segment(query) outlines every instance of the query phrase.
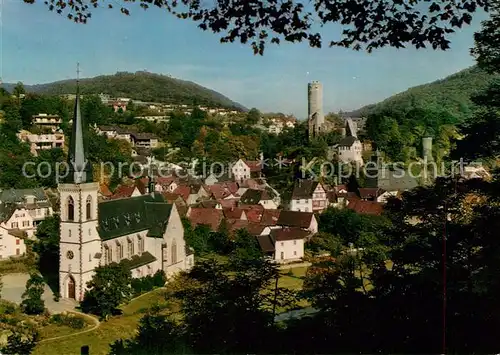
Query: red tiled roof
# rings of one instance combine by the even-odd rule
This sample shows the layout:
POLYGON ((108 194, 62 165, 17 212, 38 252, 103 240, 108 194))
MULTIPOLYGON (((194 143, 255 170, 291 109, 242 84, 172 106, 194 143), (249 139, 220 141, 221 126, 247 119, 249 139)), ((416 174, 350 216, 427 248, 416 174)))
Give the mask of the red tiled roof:
POLYGON ((262 169, 262 165, 260 161, 245 161, 245 164, 250 168, 250 172, 261 172, 262 169))
POLYGON ((383 210, 383 205, 380 203, 373 201, 365 201, 357 199, 354 199, 349 201, 349 203, 346 207, 358 213, 363 214, 377 215, 381 215, 383 210))
POLYGON ((118 186, 114 193, 110 198, 113 199, 127 198, 131 197, 136 187, 135 185, 121 185, 119 186, 118 186))
POLYGON ((148 186, 149 182, 149 178, 147 177, 144 177, 137 179, 135 183, 136 187, 137 187, 141 194, 145 194, 147 191, 148 186))
POLYGON ((248 223, 247 227, 246 227, 248 232, 252 235, 253 235, 257 236, 261 234, 266 227, 266 226, 261 224, 255 223, 248 223))
POLYGON ((239 208, 244 209, 247 217, 247 220, 254 223, 260 223, 263 214, 264 208, 263 206, 259 204, 260 205, 240 205, 239 208))
POLYGON ((187 201, 189 197, 191 189, 189 186, 185 185, 179 185, 174 191, 173 193, 178 195, 182 197, 185 200, 183 201, 187 201))
POLYGON ((236 220, 240 220, 244 211, 243 209, 237 208, 224 208, 223 211, 225 218, 230 219, 236 220))
POLYGON ((281 210, 275 209, 265 209, 263 212, 261 219, 260 224, 267 226, 276 225, 277 221, 278 221, 281 210))
POLYGON ((238 199, 222 199, 217 201, 221 204, 222 208, 228 208, 237 207, 238 203, 238 199))
POLYGON ((286 228, 278 229, 273 229, 270 235, 274 237, 276 241, 283 241, 299 239, 304 239, 311 233, 300 228, 294 227, 291 228, 287 227, 286 228))
POLYGON ((101 195, 106 196, 104 197, 109 197, 113 195, 113 193, 111 192, 106 184, 100 184, 100 191, 101 195))
POLYGON ((237 231, 237 230, 244 229, 246 230, 249 223, 247 220, 239 220, 241 219, 233 220, 229 220, 228 218, 227 223, 227 225, 228 229, 231 234, 237 231))
POLYGON ((218 228, 223 218, 223 214, 222 210, 210 208, 191 208, 189 212, 188 218, 190 221, 193 227, 200 225, 206 225, 210 227, 212 231, 217 231, 218 228))
POLYGON ((168 176, 170 177, 159 177, 156 179, 156 183, 161 185, 163 187, 167 187, 173 182, 177 179, 176 178, 172 176, 168 176))
POLYGON ((347 190, 347 189, 346 185, 336 185, 334 188, 335 192, 337 192, 337 193, 342 190, 348 191, 347 190))
POLYGON ((218 199, 223 199, 231 195, 231 191, 224 185, 226 184, 215 184, 208 187, 209 191, 215 199, 220 200, 218 199))
POLYGON ((167 192, 163 192, 161 193, 164 198, 168 203, 172 203, 176 201, 180 196, 180 195, 173 193, 167 192))

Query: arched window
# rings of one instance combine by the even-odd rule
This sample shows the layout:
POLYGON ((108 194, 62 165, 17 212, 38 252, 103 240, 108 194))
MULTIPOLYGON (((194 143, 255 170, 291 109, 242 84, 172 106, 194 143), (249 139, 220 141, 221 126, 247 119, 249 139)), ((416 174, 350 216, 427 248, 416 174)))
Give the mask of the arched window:
POLYGON ((142 254, 144 251, 144 238, 139 235, 138 236, 138 250, 139 254, 142 254))
POLYGON ((177 249, 175 240, 171 246, 171 256, 172 264, 178 263, 177 262, 177 249))
POLYGON ((105 245, 104 247, 105 251, 104 249, 105 264, 108 264, 112 262, 112 252, 111 248, 107 245, 105 245))
POLYGON ((92 218, 92 199, 90 195, 89 195, 86 200, 86 219, 89 220, 92 218))
POLYGON ((67 217, 68 221, 74 221, 74 201, 72 197, 70 196, 69 195, 67 202, 67 217))
POLYGON ((117 262, 120 262, 122 260, 123 256, 123 245, 121 243, 117 242, 116 254, 117 258, 117 262))
POLYGON ((134 244, 132 240, 130 239, 128 239, 128 257, 131 258, 134 254, 134 244))

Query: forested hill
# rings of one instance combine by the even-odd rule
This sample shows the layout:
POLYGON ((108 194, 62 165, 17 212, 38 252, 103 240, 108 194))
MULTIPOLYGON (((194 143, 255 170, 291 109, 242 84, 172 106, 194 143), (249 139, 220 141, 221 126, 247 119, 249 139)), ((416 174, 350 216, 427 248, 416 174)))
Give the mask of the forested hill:
POLYGON ((365 116, 371 113, 389 110, 406 112, 414 108, 436 110, 443 110, 447 111, 458 118, 465 118, 470 111, 471 104, 470 97, 474 92, 483 89, 492 76, 474 66, 466 69, 442 79, 426 84, 414 87, 386 99, 379 103, 365 106, 357 110, 345 114, 356 117, 365 116))
MULTIPOLYGON (((173 78, 169 76, 140 71, 135 73, 119 72, 113 75, 106 75, 83 79, 80 80, 80 89, 82 94, 96 94, 103 93, 111 95, 113 97, 128 97, 133 99, 151 102, 159 102, 181 104, 195 104, 206 105, 229 108, 236 108, 242 110, 247 110, 244 106, 231 100, 225 96, 215 91, 192 82, 173 78)), ((75 79, 42 84, 32 85, 26 85, 25 87, 28 92, 48 94, 71 94, 75 92, 75 79)), ((15 84, 3 84, 4 88, 10 91, 15 84)))

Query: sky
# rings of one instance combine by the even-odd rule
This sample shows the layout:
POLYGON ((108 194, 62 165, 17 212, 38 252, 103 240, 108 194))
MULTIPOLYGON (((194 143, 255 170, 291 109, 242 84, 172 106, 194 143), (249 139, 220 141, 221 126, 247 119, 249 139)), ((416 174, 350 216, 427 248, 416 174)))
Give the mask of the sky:
MULTIPOLYGON (((371 54, 340 48, 311 48, 306 44, 268 45, 263 57, 254 56, 251 48, 237 43, 221 44, 216 34, 200 31, 192 21, 178 19, 159 9, 142 10, 136 9, 127 17, 117 10, 97 9, 87 24, 76 24, 62 16, 48 11, 42 0, 32 5, 25 4, 20 0, 0 0, 0 76, 3 82, 22 82, 26 84, 37 84, 76 77, 76 62, 80 63, 81 77, 88 77, 125 71, 134 72, 140 70, 170 75, 183 80, 189 80, 217 91, 249 108, 255 107, 264 112, 282 112, 304 118, 307 113, 307 83, 316 79, 323 83, 325 112, 349 111, 381 100, 410 87, 440 79, 475 64, 468 51, 473 46, 473 33, 480 28, 480 21, 487 17, 479 13, 470 26, 451 35, 451 49, 447 51, 435 51, 431 49, 380 49, 371 54)), ((338 27, 328 27, 332 38, 338 37, 338 27)))

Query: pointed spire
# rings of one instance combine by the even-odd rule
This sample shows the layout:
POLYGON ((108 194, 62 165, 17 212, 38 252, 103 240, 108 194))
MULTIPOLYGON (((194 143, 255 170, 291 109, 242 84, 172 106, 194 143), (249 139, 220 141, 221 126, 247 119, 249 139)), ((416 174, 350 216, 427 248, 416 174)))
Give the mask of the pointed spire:
POLYGON ((76 96, 72 129, 72 134, 70 142, 70 148, 68 156, 69 172, 69 182, 78 184, 92 181, 91 165, 86 159, 84 130, 84 126, 80 110, 79 79, 80 70, 78 62, 77 67, 76 96))

